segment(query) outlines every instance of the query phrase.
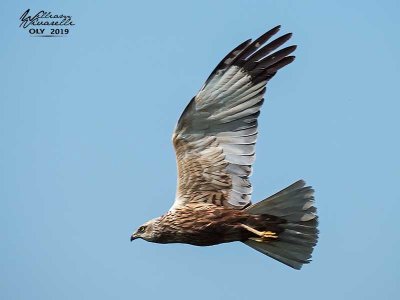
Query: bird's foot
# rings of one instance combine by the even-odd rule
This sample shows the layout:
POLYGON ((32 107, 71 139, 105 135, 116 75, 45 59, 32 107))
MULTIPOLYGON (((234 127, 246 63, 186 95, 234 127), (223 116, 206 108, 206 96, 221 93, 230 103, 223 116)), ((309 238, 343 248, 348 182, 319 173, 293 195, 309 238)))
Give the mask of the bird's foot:
POLYGON ((263 242, 268 241, 272 239, 277 239, 278 237, 276 233, 271 231, 260 231, 253 228, 244 224, 241 224, 242 226, 243 227, 249 231, 257 235, 259 237, 251 237, 250 239, 260 242, 263 242))
POLYGON ((262 231, 264 232, 260 232, 262 233, 262 237, 260 238, 267 239, 277 239, 278 237, 276 233, 275 232, 267 231, 262 231))

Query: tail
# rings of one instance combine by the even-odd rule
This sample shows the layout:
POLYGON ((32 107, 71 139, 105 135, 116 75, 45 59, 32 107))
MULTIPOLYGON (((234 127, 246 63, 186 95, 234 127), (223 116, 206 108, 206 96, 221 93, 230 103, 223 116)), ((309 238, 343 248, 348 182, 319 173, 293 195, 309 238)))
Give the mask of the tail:
POLYGON ((254 249, 279 261, 295 269, 301 269, 302 265, 310 262, 311 255, 314 247, 317 243, 318 235, 318 218, 316 214, 316 209, 313 205, 315 200, 313 196, 314 190, 310 187, 305 187, 305 181, 299 180, 283 190, 270 197, 247 208, 246 212, 255 215, 272 215, 278 217, 283 220, 278 226, 281 231, 276 240, 261 242, 253 240, 248 240, 244 243, 254 249))

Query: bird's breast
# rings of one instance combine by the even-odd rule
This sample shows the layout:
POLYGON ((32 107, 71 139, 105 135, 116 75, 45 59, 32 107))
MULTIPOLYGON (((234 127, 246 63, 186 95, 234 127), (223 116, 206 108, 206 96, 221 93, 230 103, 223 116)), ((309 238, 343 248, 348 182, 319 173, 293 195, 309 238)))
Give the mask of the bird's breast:
POLYGON ((206 246, 229 242, 246 240, 248 235, 239 224, 245 223, 248 216, 244 212, 225 208, 214 207, 210 209, 189 209, 182 208, 171 211, 165 215, 160 223, 160 233, 157 242, 162 243, 184 243, 201 246, 206 246))

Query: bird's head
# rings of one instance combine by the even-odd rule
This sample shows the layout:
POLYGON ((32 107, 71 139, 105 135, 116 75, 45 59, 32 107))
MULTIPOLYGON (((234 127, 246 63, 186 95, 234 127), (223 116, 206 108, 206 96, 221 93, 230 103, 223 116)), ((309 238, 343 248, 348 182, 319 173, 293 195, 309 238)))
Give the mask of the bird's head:
POLYGON ((148 221, 142 225, 131 235, 130 240, 132 241, 139 238, 143 239, 150 242, 155 240, 157 237, 157 226, 159 222, 160 218, 156 218, 149 221, 148 221))

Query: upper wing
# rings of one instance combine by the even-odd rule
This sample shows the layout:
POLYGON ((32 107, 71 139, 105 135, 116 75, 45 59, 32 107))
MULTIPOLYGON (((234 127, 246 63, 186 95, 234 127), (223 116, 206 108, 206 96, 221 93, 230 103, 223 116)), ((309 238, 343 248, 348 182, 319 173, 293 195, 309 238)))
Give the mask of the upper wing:
POLYGON ((263 46, 271 37, 279 31, 279 25, 264 34, 253 42, 249 40, 241 44, 233 50, 222 60, 211 74, 199 92, 190 102, 181 115, 173 135, 173 142, 177 156, 178 174, 177 192, 175 202, 171 209, 178 207, 190 202, 203 202, 240 209, 250 204, 252 188, 249 179, 255 157, 255 146, 257 135, 257 119, 259 115, 267 83, 276 73, 280 69, 294 60, 294 56, 288 56, 295 50, 296 46, 291 46, 275 51, 291 37, 290 33, 282 36, 263 46))

